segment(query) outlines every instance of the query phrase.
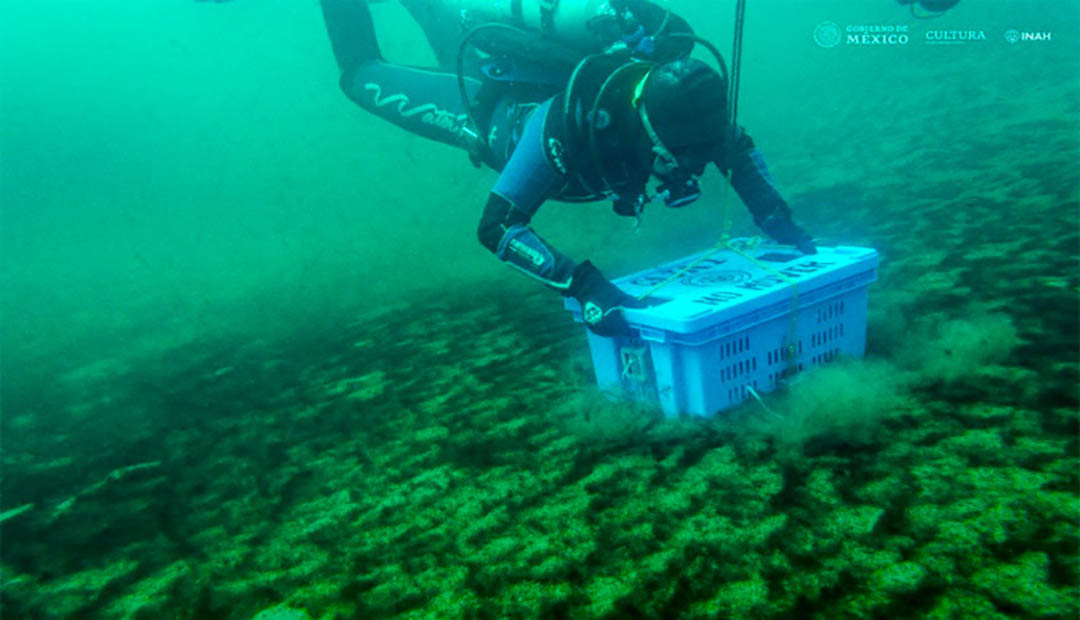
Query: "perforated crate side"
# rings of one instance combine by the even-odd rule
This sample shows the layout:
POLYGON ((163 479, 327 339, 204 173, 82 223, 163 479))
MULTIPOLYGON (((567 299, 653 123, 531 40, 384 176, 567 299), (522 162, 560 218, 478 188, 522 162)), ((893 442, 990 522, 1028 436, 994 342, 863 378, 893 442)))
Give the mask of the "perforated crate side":
POLYGON ((840 355, 863 356, 865 349, 865 328, 867 291, 865 287, 834 298, 824 300, 800 310, 795 325, 795 360, 789 361, 787 345, 792 332, 790 315, 778 317, 721 339, 698 345, 664 342, 649 342, 658 401, 667 416, 683 413, 706 416, 735 406, 752 397, 749 387, 763 394, 775 390, 786 374, 830 362, 840 355))

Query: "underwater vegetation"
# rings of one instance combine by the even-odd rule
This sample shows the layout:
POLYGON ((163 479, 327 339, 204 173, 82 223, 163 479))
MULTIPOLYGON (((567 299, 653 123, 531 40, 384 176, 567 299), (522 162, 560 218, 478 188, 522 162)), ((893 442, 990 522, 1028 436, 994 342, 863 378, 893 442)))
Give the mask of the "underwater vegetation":
MULTIPOLYGON (((922 317, 905 328, 907 347, 886 359, 847 360, 803 376, 781 393, 716 420, 659 420, 655 410, 581 391, 590 370, 578 329, 536 294, 531 314, 504 305, 499 312, 464 310, 461 300, 428 301, 423 322, 405 307, 363 317, 339 333, 288 343, 195 343, 145 365, 99 364, 65 380, 99 400, 73 407, 144 407, 145 427, 81 438, 86 453, 45 463, 28 455, 56 449, 40 443, 7 453, 5 497, 35 498, 22 514, 4 513, 3 598, 11 617, 225 617, 229 618, 643 616, 658 617, 1070 617, 1079 609, 1077 412, 1074 404, 1043 389, 1037 371, 1012 364, 1023 332, 1005 313, 967 313, 967 318, 922 317)), ((18 424, 47 424, 25 416, 18 424)))

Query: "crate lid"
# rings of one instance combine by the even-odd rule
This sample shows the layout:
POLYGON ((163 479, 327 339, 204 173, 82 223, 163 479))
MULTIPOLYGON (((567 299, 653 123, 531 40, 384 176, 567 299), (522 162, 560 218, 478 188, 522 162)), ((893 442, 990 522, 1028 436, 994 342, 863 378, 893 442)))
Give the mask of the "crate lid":
MULTIPOLYGON (((648 308, 625 310, 624 314, 631 327, 658 329, 677 334, 689 334, 702 331, 723 322, 775 306, 777 315, 789 313, 793 287, 798 291, 800 307, 821 301, 822 295, 813 294, 829 287, 828 298, 874 281, 878 258, 877 252, 869 248, 843 246, 818 248, 818 254, 805 255, 787 246, 762 244, 752 249, 744 240, 732 240, 734 246, 748 248, 743 251, 767 269, 730 250, 700 252, 659 266, 616 279, 614 283, 630 295, 639 296, 708 253, 703 260, 650 295, 648 308)), ((581 309, 576 300, 567 297, 565 305, 580 320, 581 309)))

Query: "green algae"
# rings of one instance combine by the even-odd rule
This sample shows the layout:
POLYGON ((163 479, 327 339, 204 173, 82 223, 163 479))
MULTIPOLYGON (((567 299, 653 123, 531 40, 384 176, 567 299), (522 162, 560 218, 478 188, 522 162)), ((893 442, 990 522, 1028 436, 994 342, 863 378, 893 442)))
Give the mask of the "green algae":
MULTIPOLYGON (((77 570, 63 557, 18 560, 66 577, 43 584, 40 572, 5 568, 5 595, 30 608, 118 617, 172 614, 181 604, 236 617, 278 613, 325 617, 398 615, 402 617, 692 615, 731 617, 889 615, 917 601, 927 617, 948 617, 959 609, 1053 617, 1076 609, 1077 441, 1045 430, 1076 423, 1073 411, 1042 412, 997 401, 952 404, 940 396, 981 385, 989 366, 973 371, 963 358, 948 385, 881 361, 834 366, 822 397, 806 390, 805 411, 823 409, 830 393, 852 410, 816 418, 828 432, 787 433, 782 423, 750 405, 730 419, 664 422, 628 408, 629 422, 614 419, 615 404, 597 422, 570 422, 602 410, 599 402, 581 398, 575 381, 551 381, 535 392, 509 386, 502 400, 477 402, 454 386, 475 386, 477 381, 435 372, 430 385, 402 392, 398 386, 412 367, 339 371, 350 359, 330 355, 324 369, 304 369, 320 399, 319 415, 305 418, 287 398, 268 416, 207 419, 201 433, 175 434, 154 467, 126 466, 44 504, 64 526, 70 544, 89 546, 124 508, 134 515, 171 514, 168 529, 139 515, 126 520, 139 531, 87 569, 77 570), (209 458, 192 461, 184 456, 206 442, 206 432, 218 438, 209 458), (855 385, 884 394, 877 402, 841 393, 855 385), (845 431, 843 420, 870 417, 873 425, 845 431), (357 378, 381 392, 356 399, 357 378)), ((4 524, 39 535, 38 550, 56 536, 31 511, 4 524)), ((798 402, 800 383, 772 398, 778 412, 798 402)), ((505 350, 502 364, 524 364, 518 351, 505 350)), ((247 380, 236 370, 216 378, 222 382, 247 380)), ((1024 374, 1000 373, 1000 381, 1023 381, 1024 374)), ((410 346, 426 353, 420 337, 410 346)))
MULTIPOLYGON (((576 397, 576 383, 550 382, 539 396, 524 392, 478 406, 452 387, 476 384, 447 376, 411 393, 412 413, 390 417, 398 370, 360 371, 324 382, 316 368, 305 371, 317 390, 362 416, 366 430, 382 434, 376 443, 364 431, 321 440, 338 421, 332 405, 306 423, 316 425, 258 468, 238 449, 280 437, 295 408, 287 406, 249 430, 230 417, 210 420, 205 428, 219 436, 217 455, 200 462, 182 460, 201 435, 177 435, 161 463, 102 478, 52 504, 77 544, 86 544, 102 530, 78 525, 88 518, 109 519, 109 507, 160 510, 161 476, 183 481, 186 517, 171 535, 200 550, 201 559, 181 560, 136 536, 96 569, 76 571, 50 585, 31 573, 6 570, 5 595, 41 609, 129 618, 171 613, 178 601, 253 615, 446 617, 482 614, 516 617, 572 614, 589 616, 690 614, 750 617, 804 613, 815 615, 887 615, 908 600, 926 598, 923 609, 929 617, 947 617, 961 609, 1052 617, 1075 609, 1078 499, 1076 440, 1044 433, 1045 425, 1075 422, 1072 413, 1047 414, 993 401, 956 406, 933 400, 938 384, 854 363, 847 382, 825 378, 834 395, 850 384, 889 386, 877 404, 843 395, 851 410, 821 433, 788 434, 751 425, 739 433, 729 421, 631 424, 613 419, 591 428, 563 422, 598 407, 576 397), (845 433, 842 421, 861 414, 874 418, 871 430, 845 433), (379 387, 375 396, 358 400, 352 376, 379 387), (562 409, 546 410, 538 403, 562 401, 562 409), (794 446, 799 457, 776 458, 794 446), (266 595, 286 606, 266 605, 266 595)), ((956 371, 951 386, 979 385, 984 374, 956 371)), ((65 561, 56 558, 53 570, 65 575, 65 561)), ((33 521, 22 528, 49 536, 33 521)), ((335 358, 324 374, 339 376, 335 358)), ((243 380, 231 371, 221 381, 243 380)), ((521 357, 505 352, 507 365, 521 357)))

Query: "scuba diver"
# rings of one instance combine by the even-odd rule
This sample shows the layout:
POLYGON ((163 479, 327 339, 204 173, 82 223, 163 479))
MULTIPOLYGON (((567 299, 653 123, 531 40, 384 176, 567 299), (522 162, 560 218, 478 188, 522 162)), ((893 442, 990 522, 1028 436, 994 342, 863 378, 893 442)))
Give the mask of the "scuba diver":
POLYGON ((719 71, 689 55, 697 39, 685 20, 646 0, 402 0, 433 46, 440 68, 426 69, 387 63, 380 52, 370 11, 366 0, 321 0, 328 34, 341 73, 340 88, 355 104, 409 131, 466 150, 475 165, 485 164, 500 173, 477 225, 480 243, 507 264, 581 304, 586 327, 602 337, 629 334, 621 309, 643 305, 610 282, 590 261, 576 262, 555 249, 528 225, 544 201, 581 202, 610 200, 619 215, 639 216, 646 204, 657 198, 670 207, 683 207, 700 196, 697 180, 711 163, 724 172, 761 230, 774 240, 809 253, 817 252, 809 235, 793 221, 791 210, 779 193, 759 151, 742 127, 732 127, 728 107, 727 71, 714 47, 708 46, 719 64, 719 71))

